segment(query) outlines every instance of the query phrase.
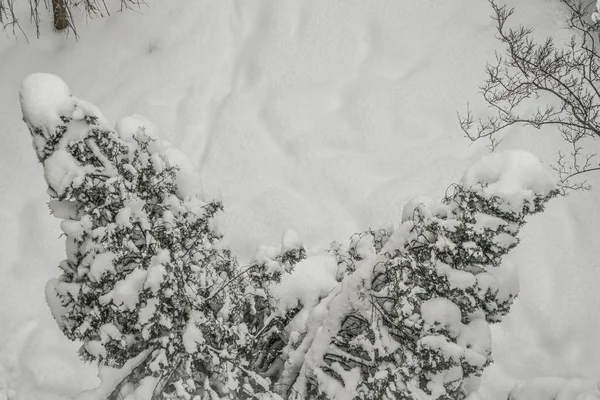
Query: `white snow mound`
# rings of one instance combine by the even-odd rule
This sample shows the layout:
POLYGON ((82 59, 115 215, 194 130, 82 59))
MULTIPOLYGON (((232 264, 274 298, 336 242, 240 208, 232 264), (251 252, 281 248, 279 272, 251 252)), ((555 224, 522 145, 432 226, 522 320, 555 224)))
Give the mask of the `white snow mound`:
POLYGON ((483 157, 473 165, 467 169, 461 180, 461 185, 480 193, 486 198, 497 197, 503 199, 514 211, 520 211, 526 200, 532 201, 534 195, 546 195, 556 188, 556 180, 544 167, 540 160, 532 154, 523 150, 509 150, 488 155, 483 157))
POLYGON ((280 299, 279 308, 283 312, 300 304, 304 306, 310 306, 315 305, 333 289, 337 283, 335 276, 337 269, 337 264, 334 257, 326 255, 321 255, 308 258, 298 263, 291 274, 287 274, 283 276, 280 283, 272 289, 275 297, 280 299))
POLYGON ((60 111, 72 104, 70 89, 62 79, 55 75, 47 73, 35 73, 28 75, 23 81, 19 93, 22 110, 24 117, 36 126, 51 126, 60 122, 60 111))

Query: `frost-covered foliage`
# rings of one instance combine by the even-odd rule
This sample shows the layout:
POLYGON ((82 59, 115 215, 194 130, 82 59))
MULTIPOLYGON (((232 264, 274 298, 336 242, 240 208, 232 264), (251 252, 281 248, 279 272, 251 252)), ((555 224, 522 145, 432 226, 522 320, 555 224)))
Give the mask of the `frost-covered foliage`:
POLYGON ((287 231, 279 248, 261 247, 253 263, 241 267, 230 251, 222 246, 212 218, 222 208, 219 202, 203 202, 193 182, 193 173, 179 154, 157 139, 151 124, 139 118, 125 118, 112 130, 95 107, 70 95, 68 87, 57 77, 45 74, 29 75, 21 89, 22 110, 49 187, 50 206, 67 238, 67 259, 60 264, 62 275, 47 286, 47 298, 58 324, 69 339, 82 341, 81 355, 88 360, 125 369, 128 374, 116 387, 109 399, 463 399, 477 390, 477 378, 492 359, 489 326, 507 313, 519 289, 502 276, 501 258, 518 244, 517 235, 527 216, 542 210, 546 201, 556 194, 554 183, 534 156, 520 151, 494 154, 473 165, 441 201, 420 197, 405 206, 402 225, 353 235, 348 245, 334 243, 328 254, 307 255, 297 234, 287 231))

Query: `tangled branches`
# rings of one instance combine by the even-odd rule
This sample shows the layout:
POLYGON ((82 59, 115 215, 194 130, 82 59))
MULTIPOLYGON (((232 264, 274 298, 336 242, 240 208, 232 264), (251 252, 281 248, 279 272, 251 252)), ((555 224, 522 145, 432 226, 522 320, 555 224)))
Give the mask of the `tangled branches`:
POLYGON ((588 172, 600 170, 600 165, 595 158, 598 152, 590 148, 589 140, 600 138, 600 56, 598 52, 600 25, 595 13, 590 16, 591 4, 585 5, 573 0, 560 0, 568 9, 567 27, 574 32, 569 41, 563 45, 559 44, 551 37, 540 43, 533 38, 533 29, 528 27, 508 28, 507 23, 515 10, 497 4, 494 0, 490 0, 497 32, 497 39, 505 46, 504 54, 497 53, 495 61, 486 65, 486 80, 480 88, 484 100, 492 111, 492 117, 475 118, 469 108, 465 115, 459 115, 460 126, 467 137, 473 141, 487 139, 492 150, 500 143, 499 133, 506 128, 515 125, 531 126, 538 129, 548 126, 555 126, 571 149, 568 153, 559 152, 557 159, 553 166, 558 175, 562 191, 591 188, 586 182, 572 182, 572 178, 588 172))

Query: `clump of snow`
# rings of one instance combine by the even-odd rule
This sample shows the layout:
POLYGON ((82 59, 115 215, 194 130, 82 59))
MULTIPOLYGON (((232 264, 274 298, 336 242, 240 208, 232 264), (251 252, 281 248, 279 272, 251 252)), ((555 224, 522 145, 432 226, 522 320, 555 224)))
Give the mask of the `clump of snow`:
POLYGON ((147 323, 155 314, 159 301, 157 298, 151 298, 147 300, 145 305, 139 309, 138 316, 138 320, 142 325, 147 323))
POLYGON ((427 348, 435 350, 439 350, 444 356, 447 359, 459 360, 463 353, 463 348, 459 345, 455 343, 449 341, 447 337, 442 335, 428 335, 423 337, 418 341, 418 345, 423 348, 427 348))
POLYGON ((137 133, 143 133, 147 136, 154 139, 158 139, 157 128, 149 119, 135 113, 134 115, 123 117, 115 124, 115 129, 121 138, 125 140, 132 141, 137 133))
POLYGON ((167 165, 177 168, 177 185, 178 195, 182 198, 202 193, 202 188, 201 181, 195 167, 187 155, 167 142, 160 140, 158 136, 158 130, 155 124, 142 115, 134 114, 120 119, 115 125, 115 129, 120 138, 130 142, 134 142, 135 138, 142 134, 150 138, 155 140, 154 145, 160 149, 160 153, 155 153, 152 162, 157 170, 161 170, 165 165, 165 160, 167 165))
POLYGON ((600 0, 598 0, 596 3, 596 11, 592 13, 591 18, 594 23, 596 23, 600 22, 600 0))
POLYGON ((99 340, 90 340, 86 342, 85 341, 84 345, 87 351, 92 355, 99 358, 103 358, 106 357, 106 348, 105 348, 103 343, 99 340))
POLYGON ((304 245, 298 233, 292 229, 287 229, 284 233, 282 240, 281 250, 284 252, 300 248, 304 245))
POLYGON ((131 219, 132 213, 132 209, 128 207, 124 206, 126 207, 121 208, 117 214, 115 218, 115 222, 118 226, 125 227, 130 227, 132 226, 131 219))
POLYGON ((65 308, 62 304, 60 299, 57 293, 57 286, 59 282, 57 278, 53 278, 46 283, 45 288, 45 294, 46 302, 50 309, 52 315, 56 322, 60 324, 63 322, 62 317, 67 310, 65 308))
POLYGON ((447 278, 451 288, 465 289, 475 284, 477 278, 473 274, 467 271, 464 271, 453 268, 446 264, 438 260, 436 263, 436 268, 438 275, 443 276, 447 278))
POLYGON ((69 108, 73 106, 73 100, 71 96, 70 90, 66 83, 56 75, 45 73, 32 73, 23 80, 19 93, 20 100, 23 116, 31 123, 36 126, 53 126, 61 123, 60 115, 69 108))
MULTIPOLYGON (((98 123, 105 123, 106 121, 98 109, 94 105, 71 96, 70 91, 65 82, 55 75, 44 73, 35 73, 28 76, 23 80, 19 93, 22 111, 25 122, 29 125, 33 138, 33 144, 39 159, 43 160, 52 154, 45 154, 49 150, 55 151, 63 148, 71 140, 79 138, 86 130, 87 123, 82 121, 86 115, 95 117, 98 123), (67 130, 62 117, 72 120, 67 130), (52 144, 52 149, 47 148, 48 143, 52 144)), ((57 184, 61 179, 59 172, 61 168, 72 166, 70 161, 65 159, 64 154, 54 161, 55 166, 45 166, 52 171, 46 171, 47 177, 51 178, 53 183, 57 184)), ((57 188, 53 186, 57 193, 62 193, 57 188)))
POLYGON ((411 220, 415 217, 415 213, 418 212, 425 217, 431 217, 435 208, 439 206, 439 201, 436 200, 429 196, 421 195, 423 196, 417 196, 410 200, 404 205, 402 213, 402 222, 406 221, 411 220))
POLYGON ((508 398, 510 400, 600 400, 600 381, 597 379, 569 379, 558 377, 539 377, 527 383, 518 383, 511 391, 508 398))
POLYGON ((111 340, 119 340, 121 339, 123 335, 115 325, 111 323, 107 323, 100 326, 99 332, 101 339, 103 342, 107 342, 111 340))
POLYGON ((49 207, 53 216, 60 219, 77 219, 78 215, 78 208, 76 202, 72 201, 64 200, 51 200, 49 203, 49 207))
MULTIPOLYGON (((122 368, 116 368, 105 366, 99 366, 98 376, 100 379, 100 385, 93 389, 82 392, 77 395, 73 400, 92 400, 105 399, 109 397, 119 383, 128 375, 133 371, 133 369, 146 359, 151 351, 152 350, 145 350, 133 359, 128 360, 122 368)), ((152 396, 145 396, 140 398, 140 400, 146 400, 152 396)), ((150 380, 143 385, 151 383, 150 380)), ((126 398, 131 394, 125 394, 126 398)), ((139 395, 143 394, 140 390, 139 395)))
POLYGON ((421 306, 421 314, 424 321, 427 326, 432 327, 440 326, 448 330, 448 331, 452 337, 456 337, 459 333, 462 325, 461 320, 461 312, 459 307, 451 301, 445 298, 440 297, 427 300, 421 306))
POLYGON ((124 307, 131 311, 135 310, 137 304, 139 300, 139 294, 143 287, 147 275, 147 271, 139 268, 136 268, 123 279, 117 282, 112 290, 108 293, 100 298, 100 302, 107 303, 112 300, 115 305, 124 307))
POLYGON ((202 332, 198 327, 198 324, 201 324, 205 319, 202 313, 197 311, 193 311, 188 321, 185 332, 182 336, 183 345, 188 353, 194 353, 197 351, 197 347, 198 343, 204 343, 204 338, 202 332))
POLYGON ((72 183, 76 183, 77 178, 82 178, 85 174, 85 170, 65 149, 57 149, 52 155, 45 160, 44 165, 44 175, 48 186, 54 190, 57 195, 62 194, 72 183))
POLYGON ((520 212, 527 201, 532 201, 535 195, 545 196, 556 188, 556 182, 537 157, 525 150, 511 150, 495 153, 482 157, 479 161, 467 169, 461 180, 462 185, 482 194, 486 198, 498 197, 504 201, 511 211, 520 212))
POLYGON ((144 288, 149 288, 155 295, 158 291, 162 283, 167 272, 164 264, 168 263, 169 259, 169 254, 167 250, 163 250, 156 256, 152 257, 150 267, 148 268, 147 275, 144 285, 144 288))
POLYGON ((61 229, 69 238, 74 239, 81 239, 84 232, 84 227, 80 221, 74 220, 63 220, 60 225, 61 229))
POLYGON ((502 268, 488 268, 486 273, 481 273, 477 275, 478 287, 487 290, 488 288, 497 293, 498 299, 505 300, 516 296, 520 290, 519 267, 509 260, 504 260, 502 268))
POLYGON ((491 333, 489 325, 484 319, 475 319, 468 324, 461 327, 460 333, 457 339, 457 344, 461 346, 464 350, 464 356, 466 360, 470 365, 481 366, 491 357, 491 333))
POLYGON ((145 376, 139 383, 139 384, 134 391, 126 396, 123 400, 145 400, 149 399, 153 397, 154 391, 158 383, 159 379, 158 377, 150 376, 145 376))
POLYGON ((496 230, 502 226, 507 225, 506 221, 498 217, 492 216, 488 214, 478 212, 474 216, 476 222, 474 227, 477 232, 482 232, 486 229, 496 230))
POLYGON ((98 282, 101 278, 104 273, 114 271, 114 267, 113 262, 116 256, 113 252, 104 252, 96 255, 91 263, 90 268, 89 274, 94 280, 98 282))
POLYGON ((329 293, 337 284, 335 277, 338 266, 335 257, 326 255, 321 255, 307 258, 298 263, 290 274, 285 274, 282 278, 280 283, 273 288, 272 292, 275 297, 280 299, 279 304, 279 308, 283 312, 300 304, 306 307, 316 305, 320 299, 328 295, 329 293))
POLYGON ((182 199, 191 196, 203 193, 202 182, 194 165, 185 153, 165 142, 166 149, 165 152, 165 157, 169 166, 177 167, 176 177, 177 189, 177 193, 182 199))

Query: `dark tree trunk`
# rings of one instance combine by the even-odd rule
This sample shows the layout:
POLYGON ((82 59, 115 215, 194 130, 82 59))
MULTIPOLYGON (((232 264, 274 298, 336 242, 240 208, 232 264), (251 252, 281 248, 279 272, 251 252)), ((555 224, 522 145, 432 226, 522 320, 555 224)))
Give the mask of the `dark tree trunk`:
POLYGON ((53 15, 54 21, 54 28, 59 31, 66 29, 69 25, 68 17, 66 0, 52 0, 53 15))

